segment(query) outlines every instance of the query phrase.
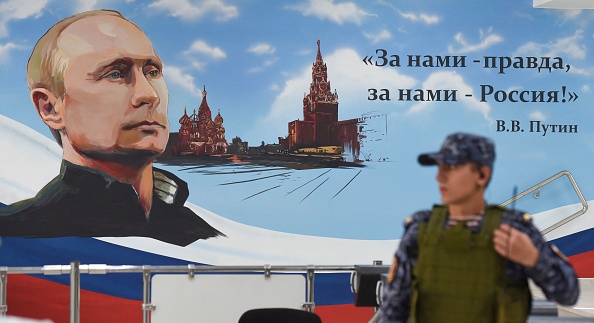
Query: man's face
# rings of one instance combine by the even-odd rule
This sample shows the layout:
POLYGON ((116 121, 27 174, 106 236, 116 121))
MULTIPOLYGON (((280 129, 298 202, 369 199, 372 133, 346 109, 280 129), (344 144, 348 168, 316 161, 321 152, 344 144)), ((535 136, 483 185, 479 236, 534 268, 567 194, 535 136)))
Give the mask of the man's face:
POLYGON ((438 172, 436 177, 439 187, 442 203, 450 205, 462 205, 477 198, 482 198, 482 191, 479 189, 484 185, 485 179, 481 174, 477 166, 469 163, 456 165, 438 164, 438 172))
POLYGON ((65 29, 58 42, 58 47, 68 58, 68 65, 64 74, 65 94, 63 100, 63 115, 66 138, 75 150, 91 158, 103 158, 110 159, 110 155, 139 156, 156 156, 165 149, 169 134, 169 127, 167 115, 168 91, 162 73, 162 62, 153 50, 151 42, 139 29, 129 22, 121 18, 110 16, 97 16, 85 18, 74 23, 65 29))

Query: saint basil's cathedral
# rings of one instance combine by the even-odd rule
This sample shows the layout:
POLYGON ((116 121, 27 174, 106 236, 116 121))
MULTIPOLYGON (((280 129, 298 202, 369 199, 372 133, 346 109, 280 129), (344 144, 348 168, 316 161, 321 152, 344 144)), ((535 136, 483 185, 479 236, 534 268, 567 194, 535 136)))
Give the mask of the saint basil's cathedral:
POLYGON ((220 109, 213 121, 210 109, 206 100, 207 93, 204 87, 202 94, 202 101, 197 113, 195 109, 193 114, 188 117, 186 109, 184 109, 184 115, 179 119, 180 126, 177 143, 175 150, 175 155, 216 155, 226 153, 228 144, 225 138, 225 129, 223 125, 223 119, 220 113, 220 109))

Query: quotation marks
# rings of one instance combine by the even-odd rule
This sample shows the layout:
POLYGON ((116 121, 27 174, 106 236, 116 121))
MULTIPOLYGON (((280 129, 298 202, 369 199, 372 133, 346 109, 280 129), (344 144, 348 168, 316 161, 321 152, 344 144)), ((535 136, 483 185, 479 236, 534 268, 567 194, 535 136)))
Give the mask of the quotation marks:
POLYGON ((566 86, 562 86, 562 97, 563 95, 562 103, 575 101, 578 99, 578 96, 575 92, 571 92, 567 93, 566 88, 566 86), (569 95, 569 99, 567 100, 565 99, 566 95, 569 95))

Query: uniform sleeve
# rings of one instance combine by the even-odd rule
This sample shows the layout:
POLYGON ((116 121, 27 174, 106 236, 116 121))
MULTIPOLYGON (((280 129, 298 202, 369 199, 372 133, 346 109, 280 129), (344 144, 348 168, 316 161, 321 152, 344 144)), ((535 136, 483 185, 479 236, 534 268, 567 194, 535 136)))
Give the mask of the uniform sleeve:
POLYGON ((539 257, 535 266, 531 268, 526 268, 526 273, 543 292, 547 299, 557 302, 563 305, 572 305, 576 303, 579 295, 579 285, 576 273, 572 266, 566 259, 564 255, 552 244, 544 240, 540 232, 533 224, 529 215, 522 215, 522 220, 514 222, 513 226, 529 235, 535 246, 539 252, 539 257))
POLYGON ((416 263, 418 256, 418 250, 417 237, 419 224, 427 219, 429 214, 426 212, 420 212, 405 220, 405 231, 395 254, 394 263, 383 291, 382 302, 380 309, 380 323, 403 323, 408 322, 410 311, 412 288, 412 280, 413 276, 412 269, 416 263))

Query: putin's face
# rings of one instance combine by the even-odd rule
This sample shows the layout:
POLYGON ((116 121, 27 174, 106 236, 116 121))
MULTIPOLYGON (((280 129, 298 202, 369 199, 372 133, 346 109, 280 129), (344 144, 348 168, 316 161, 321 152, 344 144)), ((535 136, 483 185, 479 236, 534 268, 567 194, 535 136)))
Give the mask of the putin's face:
POLYGON ((67 67, 64 73, 65 94, 61 102, 63 121, 63 138, 79 153, 87 157, 106 159, 130 156, 145 158, 153 158, 164 151, 168 140, 169 128, 167 115, 168 99, 168 91, 162 73, 162 62, 155 52, 150 41, 143 32, 130 22, 119 17, 104 15, 88 17, 75 22, 63 31, 58 41, 58 48, 67 58, 67 67))

